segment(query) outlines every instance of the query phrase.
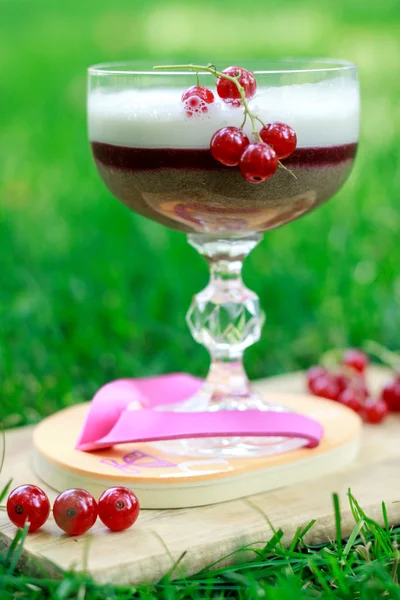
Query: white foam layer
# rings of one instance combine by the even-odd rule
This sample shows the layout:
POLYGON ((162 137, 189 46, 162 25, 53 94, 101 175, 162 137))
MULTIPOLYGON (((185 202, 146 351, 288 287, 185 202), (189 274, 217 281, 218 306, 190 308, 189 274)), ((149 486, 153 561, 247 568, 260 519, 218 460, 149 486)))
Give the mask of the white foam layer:
MULTIPOLYGON (((207 148, 214 132, 221 127, 231 125, 240 126, 243 116, 243 108, 233 108, 216 98, 216 102, 209 106, 209 112, 204 116, 187 118, 181 98, 182 89, 155 89, 151 90, 129 90, 117 92, 94 91, 90 94, 88 104, 89 140, 132 147, 165 148, 207 148)), ((287 123, 295 129, 298 139, 298 147, 312 147, 331 146, 356 142, 359 134, 359 97, 357 84, 337 78, 327 82, 260 89, 250 103, 251 108, 263 122, 280 121, 287 123)), ((247 122, 245 129, 249 135, 251 130, 247 122)))

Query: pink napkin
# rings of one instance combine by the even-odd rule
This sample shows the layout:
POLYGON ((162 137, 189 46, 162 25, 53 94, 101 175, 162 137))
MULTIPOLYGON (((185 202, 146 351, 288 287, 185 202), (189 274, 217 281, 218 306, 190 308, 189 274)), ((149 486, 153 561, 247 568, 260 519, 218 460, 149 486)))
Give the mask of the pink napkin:
POLYGON ((181 373, 138 379, 122 379, 106 384, 94 396, 76 446, 77 450, 90 451, 111 447, 117 444, 186 438, 236 436, 281 436, 307 439, 309 448, 317 447, 323 435, 322 426, 316 421, 306 416, 287 412, 264 412, 255 410, 241 411, 196 412, 178 412, 153 410, 158 406, 182 402, 195 394, 201 387, 203 380, 181 373))

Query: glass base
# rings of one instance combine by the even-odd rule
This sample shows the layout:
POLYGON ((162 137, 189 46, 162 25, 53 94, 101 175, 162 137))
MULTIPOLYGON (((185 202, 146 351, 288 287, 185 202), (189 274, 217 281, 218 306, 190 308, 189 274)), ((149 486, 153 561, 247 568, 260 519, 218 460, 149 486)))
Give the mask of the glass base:
MULTIPOLYGON (((171 455, 216 458, 248 458, 279 454, 297 449, 305 445, 307 441, 303 439, 283 437, 235 437, 199 438, 154 442, 152 446, 166 454, 171 455)), ((206 384, 198 394, 185 402, 173 405, 163 406, 161 410, 192 412, 231 410, 256 410, 276 412, 288 411, 284 407, 267 403, 259 395, 253 392, 243 397, 222 395, 219 399, 206 384)))

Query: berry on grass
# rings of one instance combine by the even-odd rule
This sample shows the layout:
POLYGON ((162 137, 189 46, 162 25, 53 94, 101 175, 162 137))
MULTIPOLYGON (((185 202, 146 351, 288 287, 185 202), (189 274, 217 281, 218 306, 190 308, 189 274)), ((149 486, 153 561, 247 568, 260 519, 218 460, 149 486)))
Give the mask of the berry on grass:
POLYGON ((69 489, 64 491, 56 498, 53 508, 53 516, 58 526, 69 535, 81 535, 88 531, 94 524, 98 515, 98 509, 96 501, 90 493, 85 490, 77 488, 78 489, 69 489))
POLYGON ((106 490, 99 499, 98 508, 100 519, 106 527, 113 531, 122 531, 127 529, 133 525, 138 518, 140 507, 138 499, 132 491, 124 487, 114 487, 106 490))
MULTIPOLYGON (((239 83, 244 89, 246 99, 250 99, 255 95, 257 87, 256 81, 253 73, 241 67, 236 66, 232 66, 223 70, 222 73, 231 77, 237 77, 240 71, 239 83)), ((240 93, 235 83, 222 77, 218 77, 216 84, 216 89, 219 96, 223 101, 229 104, 238 105, 240 102, 240 93)))
POLYGON ((50 509, 50 503, 48 497, 42 489, 34 485, 21 485, 13 490, 10 494, 8 498, 6 507, 8 516, 10 520, 16 527, 23 528, 26 522, 29 522, 29 532, 33 532, 40 528, 46 521, 49 515, 50 509))
POLYGON ((244 151, 249 144, 249 140, 245 133, 241 129, 231 126, 219 129, 213 136, 210 143, 210 150, 213 157, 218 161, 226 166, 237 166, 239 163, 244 151))
POLYGON ((240 161, 240 168, 242 176, 250 183, 259 184, 264 182, 274 175, 278 167, 278 161, 275 152, 269 145, 262 142, 256 142, 247 146, 247 147, 244 151, 240 161))
POLYGON ((278 159, 284 159, 291 155, 295 150, 297 143, 297 137, 295 131, 289 126, 283 123, 278 122, 274 122, 264 126, 263 126, 259 133, 262 140, 273 148, 278 159))

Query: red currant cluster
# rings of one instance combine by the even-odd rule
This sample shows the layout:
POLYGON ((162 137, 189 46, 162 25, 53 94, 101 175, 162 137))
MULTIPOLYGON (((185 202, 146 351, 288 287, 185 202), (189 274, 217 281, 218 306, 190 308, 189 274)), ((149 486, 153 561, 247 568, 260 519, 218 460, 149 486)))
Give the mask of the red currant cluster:
MULTIPOLYGON (((196 70, 208 71, 216 76, 216 90, 218 95, 224 102, 233 106, 243 106, 244 110, 243 124, 240 128, 232 126, 224 127, 215 132, 211 139, 210 150, 213 157, 219 162, 226 166, 231 167, 239 166, 242 175, 248 183, 258 184, 264 182, 274 175, 279 165, 279 161, 288 157, 294 152, 297 142, 296 133, 291 127, 283 123, 276 122, 265 125, 257 116, 252 113, 247 102, 256 94, 257 85, 253 73, 241 67, 234 66, 226 68, 221 73, 210 67, 196 67, 196 70), (251 143, 243 128, 248 116, 252 125, 252 131, 255 141, 251 143), (262 127, 258 132, 256 121, 260 123, 262 127)), ((186 90, 181 97, 188 117, 198 116, 208 112, 208 106, 213 103, 215 99, 212 90, 198 84, 186 90)))
POLYGON ((368 388, 365 377, 369 361, 367 355, 359 349, 348 349, 343 354, 340 362, 330 369, 319 365, 311 367, 307 373, 307 383, 309 391, 315 395, 336 401, 350 408, 360 415, 366 423, 380 424, 390 411, 400 411, 400 375, 396 376, 395 380, 384 387, 379 398, 372 397, 368 388))
MULTIPOLYGON (((114 487, 106 490, 101 496, 98 503, 90 493, 83 489, 68 489, 61 493, 54 502, 53 509, 53 516, 58 527, 68 534, 75 536, 84 534, 94 525, 98 516, 106 527, 113 531, 122 531, 132 526, 138 518, 140 507, 138 499, 132 491, 124 487, 114 487)), ((40 488, 34 485, 21 485, 12 491, 9 495, 6 508, 10 521, 17 527, 22 528, 29 522, 29 532, 33 532, 40 528, 47 521, 50 511, 50 502, 45 492, 40 488)))

